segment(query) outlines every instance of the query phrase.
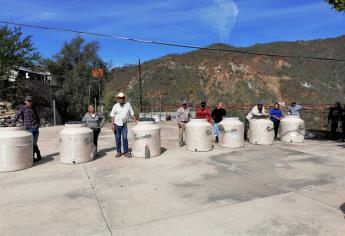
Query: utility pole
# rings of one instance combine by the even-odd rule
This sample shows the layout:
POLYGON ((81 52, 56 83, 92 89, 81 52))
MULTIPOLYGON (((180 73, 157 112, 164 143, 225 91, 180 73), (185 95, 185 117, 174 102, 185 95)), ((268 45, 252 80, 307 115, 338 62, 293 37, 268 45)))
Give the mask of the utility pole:
POLYGON ((55 99, 53 99, 53 125, 56 126, 56 110, 55 99))
POLYGON ((94 109, 95 107, 95 112, 97 112, 97 97, 95 97, 94 100, 94 105, 95 103, 94 109))
POLYGON ((140 58, 138 64, 138 68, 139 84, 139 88, 140 104, 140 111, 141 113, 143 112, 143 108, 142 93, 142 85, 141 70, 141 65, 140 58))
POLYGON ((91 101, 91 79, 90 77, 89 82, 88 92, 89 98, 88 102, 90 105, 91 101))

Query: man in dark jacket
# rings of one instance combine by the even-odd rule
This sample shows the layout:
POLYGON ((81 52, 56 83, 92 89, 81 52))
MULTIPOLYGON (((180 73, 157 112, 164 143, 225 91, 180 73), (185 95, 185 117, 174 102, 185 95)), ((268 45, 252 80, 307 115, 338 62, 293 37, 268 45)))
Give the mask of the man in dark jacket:
POLYGON ((219 123, 224 119, 222 118, 226 116, 226 111, 223 107, 223 104, 220 102, 219 102, 214 110, 212 111, 211 116, 213 120, 212 123, 213 123, 213 127, 215 138, 215 142, 218 143, 219 139, 219 123))
POLYGON ((36 109, 33 106, 33 100, 31 96, 27 96, 25 99, 25 105, 21 106, 17 113, 12 121, 12 125, 14 125, 18 120, 20 118, 23 120, 24 126, 26 130, 32 134, 33 138, 33 157, 35 162, 41 160, 41 155, 37 143, 39 135, 40 119, 36 109), (36 152, 36 158, 34 157, 36 152))
POLYGON ((339 123, 342 113, 342 108, 340 103, 338 102, 336 102, 330 109, 328 116, 328 121, 331 125, 331 135, 332 139, 337 139, 337 131, 339 123))

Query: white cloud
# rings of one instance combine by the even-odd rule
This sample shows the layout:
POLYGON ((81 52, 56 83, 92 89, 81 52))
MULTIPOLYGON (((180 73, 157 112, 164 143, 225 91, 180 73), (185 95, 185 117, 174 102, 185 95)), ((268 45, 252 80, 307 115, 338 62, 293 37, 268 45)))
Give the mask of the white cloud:
POLYGON ((214 5, 204 9, 201 13, 204 19, 208 24, 213 29, 218 32, 220 40, 223 42, 228 42, 230 34, 235 23, 238 15, 239 11, 237 6, 233 0, 213 0, 214 5))

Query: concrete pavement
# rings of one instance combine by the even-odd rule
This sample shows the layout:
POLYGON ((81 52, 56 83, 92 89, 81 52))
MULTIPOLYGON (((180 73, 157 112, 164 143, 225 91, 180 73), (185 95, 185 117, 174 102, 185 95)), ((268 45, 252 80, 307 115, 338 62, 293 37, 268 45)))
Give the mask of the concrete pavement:
POLYGON ((345 229, 344 215, 339 208, 345 201, 345 144, 326 141, 307 141, 302 144, 290 144, 276 143, 272 146, 258 146, 246 144, 245 148, 233 150, 216 147, 212 152, 202 153, 193 153, 178 147, 176 126, 172 123, 162 124, 162 137, 163 155, 149 159, 127 158, 114 159, 114 138, 111 130, 103 129, 100 138, 100 157, 91 162, 78 165, 59 164, 58 152, 59 138, 58 133, 63 127, 42 128, 39 144, 45 159, 31 168, 16 172, 0 173, 0 235, 281 235, 344 235, 345 229))

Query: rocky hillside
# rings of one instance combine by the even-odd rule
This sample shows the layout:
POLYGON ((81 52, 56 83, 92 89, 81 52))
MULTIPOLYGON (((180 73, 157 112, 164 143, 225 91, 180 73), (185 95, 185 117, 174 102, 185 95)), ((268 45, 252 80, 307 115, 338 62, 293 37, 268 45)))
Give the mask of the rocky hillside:
MULTIPOLYGON (((312 104, 333 103, 335 100, 345 102, 345 62, 297 59, 259 56, 227 52, 220 52, 200 50, 187 53, 178 55, 170 55, 143 63, 142 68, 143 88, 145 100, 145 104, 150 104, 150 98, 161 96, 164 105, 177 104, 181 98, 187 98, 193 102, 198 102, 200 98, 207 98, 209 103, 213 104, 220 100, 226 103, 255 103, 259 98, 268 102, 283 101, 287 103, 293 101, 305 104, 312 104)), ((265 53, 337 58, 345 59, 345 36, 322 40, 290 42, 279 42, 267 44, 260 44, 247 48, 241 48, 237 50, 246 50, 265 53)), ((105 91, 106 103, 112 101, 115 92, 122 90, 128 93, 134 105, 138 105, 138 85, 137 66, 127 66, 120 68, 115 68, 112 73, 111 79, 107 82, 105 91)), ((234 48, 231 46, 222 44, 210 45, 215 48, 234 48)))

